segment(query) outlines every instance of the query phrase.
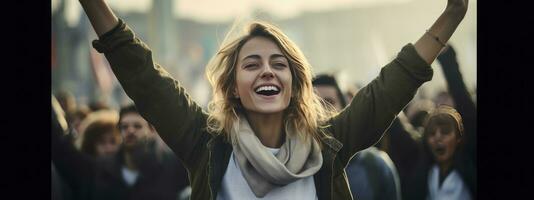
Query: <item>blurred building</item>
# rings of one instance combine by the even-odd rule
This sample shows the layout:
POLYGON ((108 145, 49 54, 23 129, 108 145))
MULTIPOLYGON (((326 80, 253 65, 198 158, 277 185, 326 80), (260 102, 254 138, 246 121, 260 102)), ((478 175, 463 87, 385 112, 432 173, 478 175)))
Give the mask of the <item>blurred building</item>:
POLYGON ((66 19, 66 1, 61 1, 52 16, 52 29, 53 53, 55 64, 52 68, 51 74, 52 78, 52 93, 56 92, 60 90, 67 90, 71 92, 82 101, 88 101, 93 94, 95 89, 94 80, 89 62, 90 58, 90 49, 86 47, 89 42, 87 38, 90 32, 88 18, 80 18, 77 25, 73 26, 69 26, 66 19))

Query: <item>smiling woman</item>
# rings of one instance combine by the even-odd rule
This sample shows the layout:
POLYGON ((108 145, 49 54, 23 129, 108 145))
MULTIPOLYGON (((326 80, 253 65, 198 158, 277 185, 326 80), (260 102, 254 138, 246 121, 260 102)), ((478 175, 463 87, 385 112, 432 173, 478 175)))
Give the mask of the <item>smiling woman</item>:
MULTIPOLYGON (((283 111, 289 104, 291 94, 292 80, 291 73, 287 59, 282 54, 280 50, 275 43, 268 39, 263 37, 255 37, 246 42, 243 46, 238 56, 238 60, 236 70, 236 93, 245 110, 250 111, 249 118, 253 113, 282 116, 283 111)), ((273 147, 279 146, 275 144, 273 147)))
POLYGON ((99 37, 93 44, 97 51, 104 53, 123 88, 133 100, 142 116, 154 126, 159 134, 188 169, 191 186, 191 199, 352 199, 344 169, 354 154, 376 143, 396 116, 414 96, 417 89, 433 77, 430 65, 442 48, 441 42, 447 42, 467 11, 467 0, 449 0, 443 13, 429 29, 415 44, 407 44, 392 62, 383 67, 379 76, 360 91, 347 108, 335 116, 323 107, 320 98, 314 94, 312 84, 312 68, 301 51, 278 27, 266 22, 252 22, 238 37, 224 41, 214 57, 208 62, 207 76, 213 87, 213 99, 206 113, 190 97, 182 86, 166 71, 152 60, 152 51, 134 33, 124 21, 116 17, 103 0, 79 0, 99 37))
POLYGON ((321 107, 320 100, 315 96, 311 83, 311 70, 309 64, 294 43, 285 35, 274 26, 264 22, 256 22, 251 24, 242 36, 234 40, 239 42, 224 43, 219 52, 208 65, 207 75, 213 87, 214 98, 209 107, 211 115, 208 119, 208 124, 212 132, 225 134, 230 139, 234 123, 238 118, 237 114, 245 114, 263 144, 270 147, 281 147, 284 128, 287 124, 282 124, 282 122, 290 123, 299 133, 311 136, 316 140, 320 139, 319 124, 324 123, 332 115, 321 107))

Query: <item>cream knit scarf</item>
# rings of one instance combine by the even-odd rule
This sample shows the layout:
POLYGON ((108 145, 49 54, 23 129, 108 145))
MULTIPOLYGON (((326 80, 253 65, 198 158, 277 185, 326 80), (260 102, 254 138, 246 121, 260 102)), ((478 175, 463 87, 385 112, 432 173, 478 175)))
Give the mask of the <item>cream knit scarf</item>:
POLYGON ((321 151, 317 142, 311 138, 304 140, 297 136, 294 128, 285 129, 292 132, 286 132, 286 139, 279 151, 275 156, 265 147, 254 133, 245 117, 240 116, 234 125, 231 135, 232 139, 233 152, 240 169, 245 179, 256 197, 262 198, 270 191, 276 187, 281 187, 302 178, 308 177, 314 175, 321 167, 323 161, 321 151))

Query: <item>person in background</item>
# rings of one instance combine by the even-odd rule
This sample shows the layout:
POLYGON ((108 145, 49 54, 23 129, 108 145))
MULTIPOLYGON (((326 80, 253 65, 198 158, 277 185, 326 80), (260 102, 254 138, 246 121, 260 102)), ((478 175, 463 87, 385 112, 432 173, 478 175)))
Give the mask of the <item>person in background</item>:
POLYGON ((88 106, 92 113, 93 112, 101 110, 107 110, 111 109, 110 105, 104 100, 100 99, 96 99, 96 100, 91 101, 88 106))
MULTIPOLYGON (((401 199, 400 183, 396 169, 393 163, 387 154, 376 147, 372 146, 357 153, 351 160, 345 170, 347 174, 352 195, 355 199, 364 200, 396 200, 401 199)), ((335 110, 336 112, 340 112, 347 105, 344 97, 334 76, 323 74, 319 74, 312 81, 315 91, 325 102, 325 106, 335 110)))
MULTIPOLYGON (((120 156, 123 160, 123 166, 121 170, 124 177, 128 184, 133 185, 135 184, 141 186, 146 184, 136 183, 138 175, 159 173, 160 182, 157 183, 161 189, 166 188, 170 190, 177 189, 176 195, 183 190, 188 184, 188 179, 186 170, 165 143, 161 140, 153 126, 144 119, 139 113, 134 104, 121 108, 119 116, 120 117, 118 126, 123 138, 123 147, 120 156), (144 166, 151 161, 160 166, 144 166)), ((147 184, 151 184, 147 180, 147 184)), ((138 189, 143 190, 141 187, 138 189)))
POLYGON ((59 104, 62 109, 62 111, 68 125, 68 128, 73 130, 67 132, 67 137, 74 143, 78 135, 79 131, 74 131, 75 127, 73 123, 78 123, 82 121, 80 120, 76 121, 77 118, 83 118, 89 113, 83 110, 83 106, 79 106, 76 101, 75 97, 70 91, 66 90, 60 90, 53 96, 59 104))
MULTIPOLYGON (((60 90, 54 95, 57 100, 59 103, 62 109, 65 114, 63 115, 68 116, 78 108, 78 107, 75 96, 69 91, 67 90, 60 90)), ((67 121, 68 121, 68 117, 67 117, 67 121)))
MULTIPOLYGON (((466 87, 460 72, 454 49, 449 44, 438 57, 447 83, 448 91, 446 95, 439 95, 443 104, 436 108, 420 110, 429 110, 421 120, 424 124, 422 129, 423 137, 411 137, 410 123, 405 120, 400 123, 394 123, 390 129, 395 138, 390 155, 398 167, 402 185, 408 188, 402 190, 404 199, 423 199, 428 197, 437 198, 436 194, 441 194, 447 190, 452 194, 464 193, 460 199, 476 199, 477 194, 476 145, 476 106, 466 87), (429 170, 439 169, 438 191, 434 186, 436 182, 431 184, 429 170), (447 187, 446 179, 452 179, 458 186, 464 189, 441 188, 441 184, 447 187), (442 142, 434 144, 434 150, 429 142, 430 135, 438 135, 442 142), (435 117, 442 116, 432 120, 440 124, 429 123, 429 117, 435 117), (441 130, 439 134, 434 129, 439 125, 441 130), (453 138, 456 142, 452 143, 449 138, 453 138)), ((435 105, 433 103, 427 103, 427 105, 435 105)))
POLYGON ((69 129, 68 134, 68 138, 69 136, 74 144, 78 139, 78 138, 81 132, 81 122, 91 113, 90 109, 87 106, 83 105, 79 105, 73 112, 66 116, 67 121, 69 129))
POLYGON ((455 103, 454 103, 453 99, 448 91, 444 90, 437 93, 432 100, 436 105, 448 105, 452 107, 455 107, 455 103))
MULTIPOLYGON (((66 200, 73 199, 72 189, 68 183, 65 180, 57 171, 56 167, 53 161, 51 161, 51 200, 66 200)), ((58 100, 52 94, 51 109, 51 132, 55 133, 60 137, 67 138, 66 133, 68 129, 67 122, 65 118, 65 114, 58 100)))
POLYGON ((477 113, 476 104, 468 90, 462 75, 459 64, 456 57, 456 53, 453 47, 449 43, 443 50, 437 58, 438 62, 439 62, 447 84, 448 93, 450 96, 455 108, 462 116, 466 134, 465 143, 466 152, 472 161, 476 164, 477 128, 477 113))
MULTIPOLYGON (((412 126, 407 117, 401 111, 386 132, 386 136, 390 136, 387 143, 381 143, 380 149, 384 151, 389 155, 397 170, 400 183, 400 188, 402 199, 410 199, 404 196, 406 188, 409 183, 410 176, 416 166, 417 162, 419 158, 420 150, 418 142, 421 138, 422 133, 419 130, 412 126)), ((423 130, 422 126, 420 130, 423 130)))
POLYGON ((187 172, 173 154, 160 147, 161 143, 157 142, 155 130, 146 120, 139 115, 134 105, 122 107, 119 113, 118 127, 120 130, 123 142, 118 152, 113 156, 106 156, 94 157, 81 152, 74 147, 66 138, 62 137, 60 131, 52 131, 52 160, 56 167, 57 171, 73 189, 74 199, 111 200, 161 199, 176 200, 179 194, 187 185, 187 172))
POLYGON ((409 123, 422 134, 423 128, 423 123, 426 118, 430 112, 430 111, 436 107, 436 103, 433 100, 429 99, 423 98, 421 99, 415 99, 410 102, 407 107, 404 115, 408 120, 409 123))
POLYGON ((101 110, 92 113, 84 119, 84 120, 81 124, 82 130, 81 134, 76 143, 81 152, 82 152, 95 157, 104 156, 113 156, 118 151, 122 141, 121 134, 117 125, 118 123, 118 112, 111 110, 101 110))
POLYGON ((454 199, 467 200, 476 199, 476 177, 473 172, 474 166, 472 161, 465 157, 464 146, 466 137, 461 115, 453 108, 447 105, 440 105, 430 113, 424 124, 425 129, 421 141, 422 147, 422 152, 417 166, 407 185, 407 198, 415 200, 432 199, 454 199))

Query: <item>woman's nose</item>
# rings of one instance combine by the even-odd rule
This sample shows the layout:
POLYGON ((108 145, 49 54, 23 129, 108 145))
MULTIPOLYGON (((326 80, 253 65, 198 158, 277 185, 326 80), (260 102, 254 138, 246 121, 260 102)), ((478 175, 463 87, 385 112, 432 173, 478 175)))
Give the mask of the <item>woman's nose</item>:
POLYGON ((263 78, 270 78, 274 77, 274 72, 273 74, 272 68, 269 64, 265 64, 261 76, 263 78))
POLYGON ((443 135, 439 133, 436 133, 434 137, 435 137, 436 140, 441 140, 443 135))

